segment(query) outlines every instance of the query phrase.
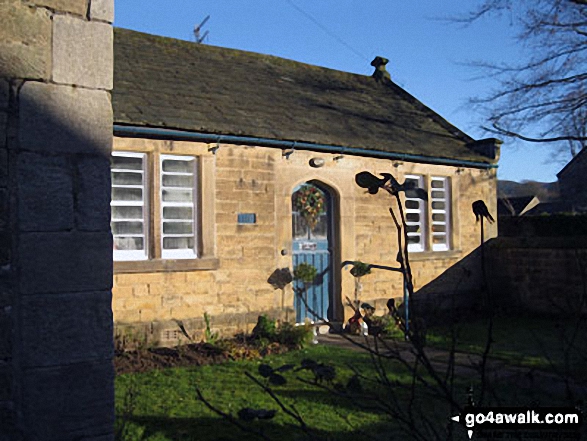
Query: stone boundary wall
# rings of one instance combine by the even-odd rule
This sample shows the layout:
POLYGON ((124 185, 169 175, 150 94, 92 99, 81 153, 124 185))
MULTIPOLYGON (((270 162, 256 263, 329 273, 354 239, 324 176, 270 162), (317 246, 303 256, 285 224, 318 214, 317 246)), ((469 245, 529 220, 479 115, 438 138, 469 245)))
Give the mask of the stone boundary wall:
POLYGON ((113 0, 11 0, 0 2, 0 169, 0 440, 113 440, 114 407, 111 293, 112 275, 110 220, 110 183, 109 160, 112 144, 112 111, 110 94, 113 76, 113 0))
POLYGON ((587 235, 576 237, 542 238, 494 238, 488 245, 488 273, 494 295, 498 303, 499 309, 506 311, 552 315, 574 314, 578 313, 587 314, 587 235))
POLYGON ((574 237, 587 236, 587 215, 571 215, 551 214, 553 215, 535 216, 499 216, 498 223, 499 237, 522 238, 543 237, 541 238, 568 237, 574 237))

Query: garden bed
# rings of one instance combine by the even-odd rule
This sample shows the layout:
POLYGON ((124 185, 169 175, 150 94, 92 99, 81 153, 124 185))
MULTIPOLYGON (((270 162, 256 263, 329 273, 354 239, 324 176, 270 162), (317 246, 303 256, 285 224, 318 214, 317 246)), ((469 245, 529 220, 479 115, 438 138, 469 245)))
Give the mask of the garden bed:
POLYGON ((296 348, 274 343, 260 347, 258 345, 235 338, 221 341, 216 344, 202 342, 167 348, 163 347, 157 348, 148 348, 130 351, 116 351, 114 359, 115 375, 148 372, 155 369, 162 369, 180 367, 198 366, 222 363, 233 360, 250 360, 259 359, 270 354, 281 354, 296 348))

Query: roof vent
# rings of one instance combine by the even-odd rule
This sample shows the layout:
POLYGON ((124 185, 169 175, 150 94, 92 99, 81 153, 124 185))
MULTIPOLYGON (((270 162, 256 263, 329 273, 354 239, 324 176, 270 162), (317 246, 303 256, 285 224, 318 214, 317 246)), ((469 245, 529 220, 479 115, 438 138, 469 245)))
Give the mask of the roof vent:
POLYGON ((391 81, 389 71, 388 73, 385 67, 389 60, 385 58, 378 56, 371 62, 371 66, 375 67, 375 70, 372 76, 376 81, 381 82, 386 82, 391 81))

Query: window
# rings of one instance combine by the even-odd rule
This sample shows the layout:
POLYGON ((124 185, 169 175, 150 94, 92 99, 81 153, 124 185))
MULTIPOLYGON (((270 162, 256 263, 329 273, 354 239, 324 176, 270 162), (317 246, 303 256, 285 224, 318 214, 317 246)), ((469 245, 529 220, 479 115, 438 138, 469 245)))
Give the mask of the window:
POLYGON ((194 157, 161 155, 161 182, 160 186, 161 198, 161 257, 165 259, 172 258, 196 258, 195 215, 195 189, 196 161, 194 157))
MULTIPOLYGON (((406 219, 408 242, 408 251, 424 251, 426 248, 426 201, 420 199, 412 192, 406 191, 405 207, 406 209, 406 219)), ((424 176, 406 175, 406 182, 414 182, 415 186, 419 188, 424 188, 424 176)))
POLYGON ((449 213, 450 206, 448 190, 448 178, 444 177, 430 177, 430 184, 431 188, 429 194, 432 217, 432 251, 444 251, 449 250, 450 246, 449 239, 449 231, 450 227, 449 218, 449 213))
POLYGON ((111 169, 112 185, 111 212, 111 226, 113 237, 113 255, 115 260, 140 260, 147 259, 148 240, 147 229, 146 160, 146 155, 141 153, 130 153, 114 152, 112 156, 112 165, 111 169))
POLYGON ((198 203, 198 158, 194 156, 159 154, 154 158, 149 158, 146 153, 123 152, 113 152, 111 172, 112 180, 111 225, 113 236, 113 257, 115 261, 135 261, 155 259, 193 259, 198 257, 198 203), (154 210, 149 209, 152 203, 154 210), (159 178, 152 179, 151 175, 159 178), (150 171, 149 164, 153 167, 150 171))
POLYGON ((450 199, 450 178, 433 176, 427 177, 419 175, 406 175, 406 181, 415 183, 416 187, 427 190, 428 201, 417 198, 415 192, 407 190, 405 196, 406 218, 408 241, 408 251, 412 252, 435 251, 445 251, 450 250, 450 230, 451 226, 450 199))

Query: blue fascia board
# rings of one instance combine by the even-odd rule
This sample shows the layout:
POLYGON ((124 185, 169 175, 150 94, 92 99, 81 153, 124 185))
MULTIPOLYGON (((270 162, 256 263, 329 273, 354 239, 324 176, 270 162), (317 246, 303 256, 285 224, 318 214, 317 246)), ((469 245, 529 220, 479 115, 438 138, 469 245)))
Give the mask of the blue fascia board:
POLYGON ((358 155, 393 160, 441 165, 445 165, 487 169, 495 169, 499 165, 481 162, 403 153, 387 152, 375 150, 293 141, 289 141, 257 137, 213 134, 152 127, 114 124, 114 135, 124 137, 145 137, 163 139, 221 143, 251 145, 288 149, 310 150, 330 153, 358 155))

